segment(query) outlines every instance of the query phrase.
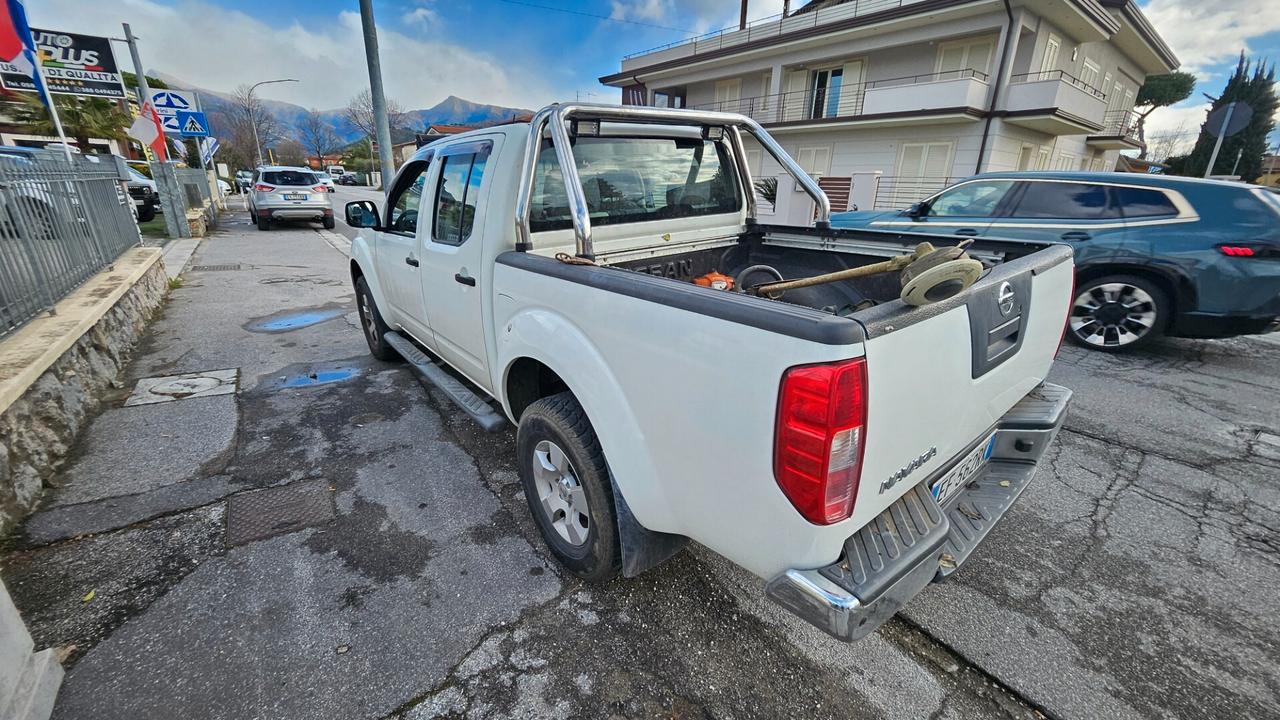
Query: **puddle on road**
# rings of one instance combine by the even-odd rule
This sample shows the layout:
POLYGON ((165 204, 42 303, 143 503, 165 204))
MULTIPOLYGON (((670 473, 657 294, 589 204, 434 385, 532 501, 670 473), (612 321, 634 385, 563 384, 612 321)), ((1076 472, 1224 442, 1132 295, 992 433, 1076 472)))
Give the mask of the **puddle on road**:
POLYGON ((321 385, 346 381, 359 376, 364 372, 361 368, 349 366, 325 366, 306 368, 301 372, 293 372, 276 376, 264 384, 267 389, 297 388, 321 385))
POLYGON ((319 308, 308 308, 281 312, 255 319, 244 325, 245 329, 254 332, 275 333, 286 332, 325 322, 341 316, 347 312, 347 308, 335 307, 323 307, 319 308))

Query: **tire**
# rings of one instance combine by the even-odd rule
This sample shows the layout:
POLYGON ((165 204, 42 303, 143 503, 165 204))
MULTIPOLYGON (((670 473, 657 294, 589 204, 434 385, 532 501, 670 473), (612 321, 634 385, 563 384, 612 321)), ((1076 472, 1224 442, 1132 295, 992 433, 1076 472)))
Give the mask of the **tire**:
POLYGON ((380 314, 372 294, 364 277, 358 278, 355 285, 357 308, 360 318, 362 330, 371 354, 377 359, 385 361, 392 361, 400 359, 400 355, 386 343, 384 336, 389 330, 380 314))
POLYGON ((324 229, 331 230, 335 229, 336 225, 335 220, 333 216, 325 216, 322 221, 322 225, 324 229))
POLYGON ((1068 319, 1067 335, 1076 344, 1089 349, 1107 352, 1121 352, 1143 347, 1162 335, 1169 322, 1172 307, 1165 292, 1154 283, 1142 277, 1127 275, 1110 275, 1090 280, 1077 286, 1068 319))
POLYGON ((269 218, 263 217, 259 217, 256 222, 257 226, 260 231, 266 231, 270 230, 270 222, 269 218))
POLYGON ((569 391, 537 400, 521 416, 517 433, 517 449, 520 477, 530 510, 545 542, 558 561, 573 574, 591 582, 605 582, 617 576, 621 569, 621 555, 610 476, 600 444, 580 404, 569 391))
POLYGON ((156 216, 156 214, 154 206, 148 205, 137 211, 137 218, 138 222, 143 223, 153 220, 156 216))

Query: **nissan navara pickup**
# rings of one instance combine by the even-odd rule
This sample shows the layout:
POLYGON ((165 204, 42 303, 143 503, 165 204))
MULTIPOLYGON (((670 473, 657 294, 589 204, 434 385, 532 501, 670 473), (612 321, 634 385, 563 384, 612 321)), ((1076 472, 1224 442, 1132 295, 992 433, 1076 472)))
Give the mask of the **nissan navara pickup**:
POLYGON ((403 359, 489 431, 514 423, 519 474, 531 513, 550 552, 571 572, 592 581, 639 574, 694 540, 761 578, 768 597, 837 638, 852 641, 874 630, 931 581, 941 581, 961 567, 1030 483, 1066 412, 1071 391, 1045 382, 1063 335, 1072 289, 1072 250, 1067 245, 982 237, 959 249, 953 236, 830 228, 827 196, 760 126, 745 116, 725 113, 574 104, 549 106, 524 123, 485 128, 445 138, 416 151, 391 182, 385 203, 350 202, 344 215, 359 232, 351 248, 350 270, 366 340, 375 358, 403 359), (748 149, 761 149, 788 173, 779 186, 811 197, 815 221, 807 226, 771 225, 761 213, 747 159, 748 149))

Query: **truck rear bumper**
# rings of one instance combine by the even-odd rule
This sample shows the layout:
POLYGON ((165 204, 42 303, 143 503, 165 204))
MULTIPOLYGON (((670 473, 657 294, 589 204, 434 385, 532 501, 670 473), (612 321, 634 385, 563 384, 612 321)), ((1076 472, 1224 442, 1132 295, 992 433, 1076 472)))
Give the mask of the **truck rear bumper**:
POLYGON ((996 428, 996 442, 992 457, 978 477, 940 507, 928 488, 949 466, 918 485, 846 541, 840 560, 830 566, 806 570, 789 570, 772 579, 765 588, 769 598, 838 639, 854 641, 875 630, 932 581, 942 581, 962 565, 1030 483, 1040 459, 1062 425, 1071 396, 1070 389, 1046 383, 1036 388, 1002 417, 996 428))

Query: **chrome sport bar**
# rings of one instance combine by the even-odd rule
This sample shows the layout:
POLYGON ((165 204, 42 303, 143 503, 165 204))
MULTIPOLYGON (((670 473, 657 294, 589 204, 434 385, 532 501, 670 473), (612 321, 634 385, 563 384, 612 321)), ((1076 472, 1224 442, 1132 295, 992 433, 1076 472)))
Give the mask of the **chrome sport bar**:
POLYGON ((578 257, 593 258, 592 233, 589 211, 572 152, 569 127, 572 120, 585 120, 716 127, 725 128, 725 138, 733 150, 749 218, 754 221, 756 212, 751 175, 746 163, 741 130, 745 128, 796 181, 815 202, 817 208, 815 224, 819 227, 829 227, 830 203, 818 185, 756 121, 739 114, 718 112, 588 104, 555 104, 538 111, 531 120, 518 194, 516 213, 517 250, 526 251, 532 249, 530 219, 534 173, 538 162, 542 139, 548 128, 564 181, 574 228, 578 257))

